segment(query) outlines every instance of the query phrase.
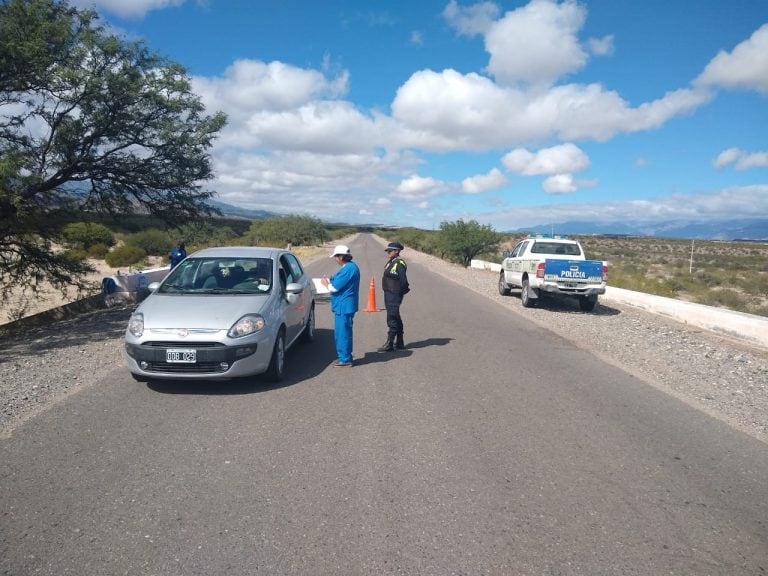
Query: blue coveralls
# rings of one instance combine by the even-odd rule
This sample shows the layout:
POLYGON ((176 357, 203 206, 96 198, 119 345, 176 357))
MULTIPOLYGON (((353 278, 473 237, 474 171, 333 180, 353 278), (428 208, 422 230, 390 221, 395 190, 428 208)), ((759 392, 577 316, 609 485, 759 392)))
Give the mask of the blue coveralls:
POLYGON ((331 296, 331 309, 335 316, 334 335, 338 360, 343 363, 352 363, 353 335, 353 318, 359 307, 359 296, 360 274, 359 268, 356 263, 349 261, 342 266, 330 279, 329 289, 331 296))
POLYGON ((187 256, 186 249, 175 246, 169 254, 170 265, 171 269, 180 263, 187 256))

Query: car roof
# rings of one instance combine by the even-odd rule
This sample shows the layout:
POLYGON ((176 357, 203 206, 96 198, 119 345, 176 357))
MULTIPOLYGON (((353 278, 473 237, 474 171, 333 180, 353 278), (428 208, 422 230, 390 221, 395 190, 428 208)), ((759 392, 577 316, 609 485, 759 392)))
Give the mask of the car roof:
POLYGON ((288 250, 271 247, 237 246, 228 246, 224 247, 218 247, 206 248, 195 252, 188 257, 193 258, 203 258, 207 257, 230 258, 269 258, 276 259, 281 255, 289 252, 288 250))

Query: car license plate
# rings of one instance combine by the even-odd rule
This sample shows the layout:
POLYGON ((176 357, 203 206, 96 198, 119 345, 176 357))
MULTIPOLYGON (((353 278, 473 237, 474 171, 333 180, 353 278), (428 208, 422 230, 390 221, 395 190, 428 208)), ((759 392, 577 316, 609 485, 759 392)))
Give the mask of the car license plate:
POLYGON ((196 363, 196 349, 166 349, 166 363, 196 363))

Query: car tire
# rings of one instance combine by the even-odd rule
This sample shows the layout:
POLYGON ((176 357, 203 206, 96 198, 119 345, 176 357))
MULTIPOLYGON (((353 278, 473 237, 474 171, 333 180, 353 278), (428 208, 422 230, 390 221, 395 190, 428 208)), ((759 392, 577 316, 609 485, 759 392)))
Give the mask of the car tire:
POLYGON ((305 343, 312 343, 315 339, 315 309, 314 305, 312 305, 308 316, 306 325, 302 333, 301 340, 305 343))
POLYGON ((284 329, 281 328, 278 333, 276 338, 271 357, 269 366, 265 374, 267 380, 274 382, 278 382, 282 380, 284 375, 285 361, 285 352, 286 354, 284 329))
POLYGON ((505 278, 503 270, 500 274, 498 284, 498 291, 500 295, 504 296, 508 296, 511 292, 510 286, 506 283, 505 278))
POLYGON ((521 294, 521 302, 524 308, 529 308, 534 307, 536 302, 536 298, 531 298, 529 294, 529 281, 527 277, 524 277, 522 281, 521 294))
POLYGON ((590 312, 594 310, 596 306, 598 300, 597 296, 583 296, 579 298, 579 305, 581 310, 585 312, 590 312))

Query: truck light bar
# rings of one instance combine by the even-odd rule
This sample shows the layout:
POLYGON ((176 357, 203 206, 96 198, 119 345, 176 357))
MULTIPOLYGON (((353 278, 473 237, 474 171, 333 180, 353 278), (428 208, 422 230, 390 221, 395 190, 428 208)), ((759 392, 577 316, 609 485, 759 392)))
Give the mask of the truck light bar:
POLYGON ((529 234, 528 237, 530 239, 569 239, 569 237, 565 235, 555 234, 547 234, 537 233, 535 234, 529 234))

